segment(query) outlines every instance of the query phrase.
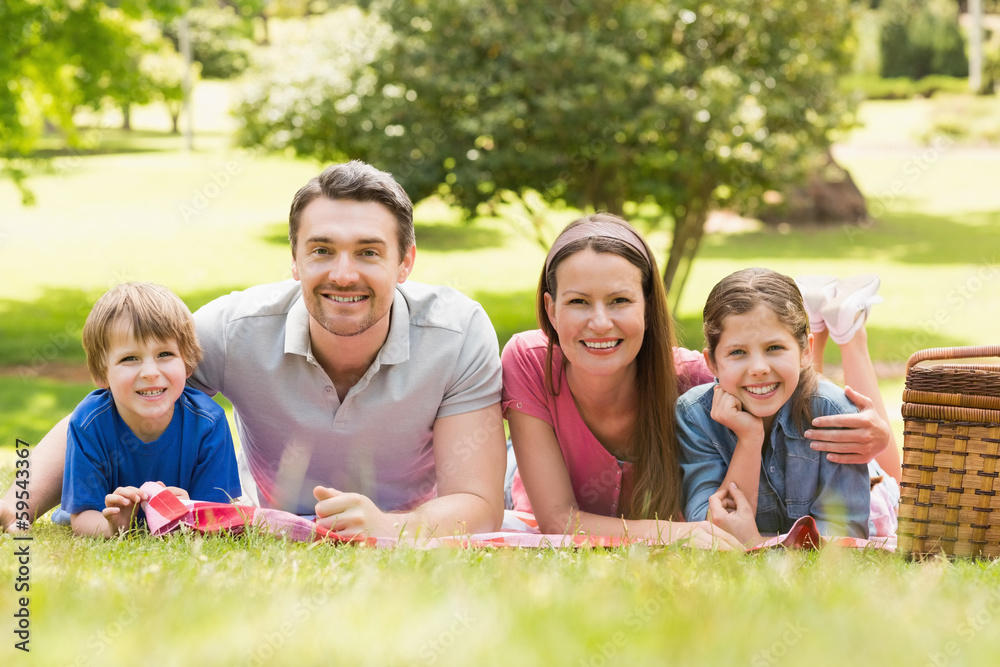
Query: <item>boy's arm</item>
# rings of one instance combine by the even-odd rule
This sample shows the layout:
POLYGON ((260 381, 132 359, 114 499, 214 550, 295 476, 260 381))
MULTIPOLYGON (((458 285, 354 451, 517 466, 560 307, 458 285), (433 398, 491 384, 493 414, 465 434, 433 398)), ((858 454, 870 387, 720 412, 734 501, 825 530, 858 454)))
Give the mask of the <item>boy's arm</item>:
POLYGON ((116 534, 109 522, 104 516, 101 511, 95 510, 86 510, 71 515, 71 525, 75 535, 83 537, 98 537, 109 538, 116 534))
POLYGON ((146 494, 136 487, 118 487, 113 493, 106 496, 105 507, 102 511, 91 509, 85 510, 71 515, 71 525, 75 534, 79 536, 110 538, 127 531, 134 525, 135 515, 140 506, 142 501, 148 499, 146 494))

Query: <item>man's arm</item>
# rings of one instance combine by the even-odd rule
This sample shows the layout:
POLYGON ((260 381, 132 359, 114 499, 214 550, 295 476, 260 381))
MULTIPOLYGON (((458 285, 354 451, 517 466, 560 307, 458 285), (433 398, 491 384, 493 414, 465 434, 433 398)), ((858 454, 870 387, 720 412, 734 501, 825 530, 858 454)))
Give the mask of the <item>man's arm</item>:
POLYGON ((812 449, 827 453, 827 460, 836 463, 847 464, 868 463, 875 457, 883 469, 898 480, 901 469, 899 452, 894 443, 888 422, 877 410, 871 399, 846 386, 845 394, 858 409, 858 413, 828 415, 814 418, 811 429, 805 431, 804 436, 811 440, 812 449))
POLYGON ((396 513, 382 513, 369 498, 360 494, 346 493, 323 487, 315 488, 317 523, 344 536, 365 535, 378 537, 419 536, 443 536, 496 531, 503 521, 503 484, 506 462, 504 431, 500 408, 498 404, 470 412, 436 419, 433 430, 433 445, 436 469, 437 497, 408 512, 396 513))
MULTIPOLYGON (((28 503, 28 517, 31 522, 59 503, 62 489, 69 415, 55 425, 34 448, 29 456, 28 503)), ((17 524, 14 509, 17 503, 16 492, 18 488, 12 484, 0 502, 0 529, 12 532, 27 528, 17 524)))

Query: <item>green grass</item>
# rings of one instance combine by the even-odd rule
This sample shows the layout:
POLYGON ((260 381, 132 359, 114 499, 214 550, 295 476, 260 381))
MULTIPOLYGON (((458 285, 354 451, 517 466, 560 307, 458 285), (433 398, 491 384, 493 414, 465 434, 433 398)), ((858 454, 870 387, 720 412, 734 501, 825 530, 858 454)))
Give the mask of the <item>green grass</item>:
MULTIPOLYGON (((70 538, 67 530, 43 523, 36 530, 31 546, 31 660, 14 652, 8 631, 0 650, 2 664, 65 665, 126 665, 145 655, 148 665, 284 665, 317 664, 374 665, 692 665, 993 664, 1000 642, 996 629, 1000 600, 1000 569, 989 563, 930 561, 920 563, 877 552, 771 552, 752 555, 698 552, 679 547, 600 550, 387 550, 288 543, 257 534, 238 538, 177 535, 163 539, 138 536, 107 542, 70 538)), ((0 559, 0 581, 12 582, 17 572, 14 558, 0 559)), ((15 610, 10 584, 0 587, 0 608, 15 610)), ((5 536, 2 549, 12 549, 14 541, 5 536)))

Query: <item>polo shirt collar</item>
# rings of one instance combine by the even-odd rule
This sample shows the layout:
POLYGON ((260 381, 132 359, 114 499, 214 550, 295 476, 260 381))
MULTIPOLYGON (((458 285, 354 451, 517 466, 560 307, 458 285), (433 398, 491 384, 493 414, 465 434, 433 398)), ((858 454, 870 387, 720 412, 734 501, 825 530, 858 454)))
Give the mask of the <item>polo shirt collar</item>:
POLYGON ((300 291, 300 293, 290 308, 286 317, 286 322, 284 348, 285 353, 297 354, 308 358, 312 358, 309 336, 309 315, 300 291))
POLYGON ((390 317, 390 329, 386 341, 377 357, 381 364, 395 364, 404 362, 409 359, 410 343, 410 317, 408 304, 401 291, 397 288, 394 293, 394 299, 390 317))
MULTIPOLYGON (((409 322, 410 318, 408 305, 405 298, 397 287, 394 293, 393 305, 390 314, 390 329, 387 339, 376 358, 380 364, 395 364, 405 362, 409 357, 409 322)), ((303 300, 301 293, 291 307, 286 317, 286 328, 284 346, 285 353, 295 354, 313 359, 309 334, 309 315, 303 300)))

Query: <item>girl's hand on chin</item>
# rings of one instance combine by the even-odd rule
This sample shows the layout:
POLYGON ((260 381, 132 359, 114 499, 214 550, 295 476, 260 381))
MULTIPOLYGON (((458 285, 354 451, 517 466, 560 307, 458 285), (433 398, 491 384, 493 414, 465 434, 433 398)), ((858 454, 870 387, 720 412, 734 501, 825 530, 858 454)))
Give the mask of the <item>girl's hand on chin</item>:
POLYGON ((713 402, 710 416, 714 421, 732 430, 740 441, 746 440, 757 439, 762 443, 764 434, 764 428, 762 419, 744 410, 741 402, 734 396, 723 389, 720 385, 716 384, 713 389, 713 402))

